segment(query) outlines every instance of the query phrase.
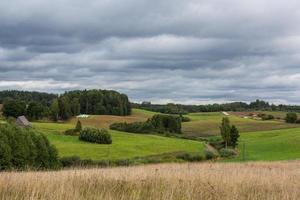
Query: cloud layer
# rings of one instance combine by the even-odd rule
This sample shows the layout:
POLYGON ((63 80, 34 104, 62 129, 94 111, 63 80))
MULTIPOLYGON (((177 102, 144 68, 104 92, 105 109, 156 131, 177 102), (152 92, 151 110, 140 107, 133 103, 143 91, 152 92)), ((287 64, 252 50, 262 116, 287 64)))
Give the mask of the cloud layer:
POLYGON ((151 0, 125 0, 121 1, 111 0, 86 0, 55 0, 42 2, 38 0, 11 0, 0 2, 0 89, 20 89, 57 92, 74 89, 93 88, 115 89, 128 94, 132 101, 150 100, 159 103, 171 102, 188 103, 197 103, 239 101, 249 101, 260 98, 279 103, 300 104, 300 1, 292 0, 288 2, 281 0, 249 0, 245 1, 235 0, 226 1, 216 0, 151 0))

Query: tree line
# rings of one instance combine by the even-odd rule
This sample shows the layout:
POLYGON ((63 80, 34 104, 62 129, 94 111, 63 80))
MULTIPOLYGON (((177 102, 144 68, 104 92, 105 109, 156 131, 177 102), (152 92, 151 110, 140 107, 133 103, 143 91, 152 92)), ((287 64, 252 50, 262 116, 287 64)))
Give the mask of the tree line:
POLYGON ((169 114, 182 114, 198 112, 209 112, 232 111, 275 111, 296 112, 300 112, 300 106, 296 105, 282 105, 284 104, 277 105, 261 100, 256 100, 256 101, 249 103, 242 102, 238 102, 219 104, 197 105, 188 105, 176 104, 170 103, 165 105, 157 104, 152 104, 148 102, 139 104, 134 102, 132 105, 133 108, 138 108, 156 112, 159 112, 169 114))
POLYGON ((181 134, 182 122, 182 120, 180 116, 168 115, 164 115, 158 114, 156 115, 144 122, 140 122, 126 123, 127 122, 121 123, 114 123, 110 125, 110 129, 115 130, 134 133, 143 133, 141 134, 154 133, 164 134, 166 133, 177 134, 181 134))
POLYGON ((46 93, 31 92, 5 91, 1 92, 1 97, 3 105, 2 111, 4 116, 9 117, 17 117, 23 115, 27 116, 30 120, 36 120, 44 118, 48 118, 55 121, 60 120, 66 120, 81 113, 88 114, 93 114, 118 115, 123 116, 131 114, 131 105, 127 96, 127 95, 111 90, 78 90, 67 92, 61 95, 46 95, 46 93))

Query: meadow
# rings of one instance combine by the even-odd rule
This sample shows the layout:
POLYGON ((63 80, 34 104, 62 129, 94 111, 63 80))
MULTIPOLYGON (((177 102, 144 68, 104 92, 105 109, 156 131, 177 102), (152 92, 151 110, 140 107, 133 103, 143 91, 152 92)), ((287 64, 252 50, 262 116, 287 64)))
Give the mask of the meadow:
POLYGON ((80 156, 81 159, 104 160, 108 159, 111 160, 150 156, 168 153, 181 152, 185 152, 203 154, 204 146, 202 142, 165 137, 153 135, 149 135, 135 134, 115 131, 109 130, 112 136, 113 142, 111 145, 102 145, 89 143, 80 141, 77 137, 64 135, 63 132, 70 128, 74 128, 74 124, 62 123, 33 123, 34 128, 46 135, 52 144, 56 146, 59 152, 59 157, 70 156, 80 156))
POLYGON ((136 200, 140 199, 155 200, 175 200, 184 199, 195 200, 202 199, 215 200, 219 199, 230 200, 234 199, 245 200, 259 200, 263 199, 282 200, 295 200, 299 199, 300 193, 300 161, 286 161, 284 162, 260 162, 238 163, 213 163, 209 162, 197 164, 164 164, 140 166, 100 169, 74 169, 52 172, 5 172, 0 174, 0 199, 19 199, 23 200, 32 199, 55 200, 77 200, 90 199, 123 200, 127 199, 136 200))
MULTIPOLYGON (((165 137, 154 135, 135 134, 109 130, 112 135, 113 141, 113 145, 104 145, 92 144, 80 141, 75 137, 63 135, 64 131, 74 127, 78 119, 73 118, 69 121, 64 123, 33 123, 34 127, 39 131, 47 135, 51 143, 57 147, 60 157, 69 156, 79 156, 83 159, 104 160, 129 159, 139 157, 144 157, 164 154, 169 153, 178 153, 182 152, 195 153, 202 155, 205 147, 203 142, 165 137)), ((272 120, 266 121, 251 119, 247 119, 231 114, 229 117, 232 123, 238 127, 241 133, 240 144, 239 148, 240 153, 238 157, 229 161, 254 160, 288 160, 300 158, 300 129, 298 124, 288 124, 279 120, 272 120)), ((187 115, 192 121, 183 123, 183 135, 188 136, 214 137, 219 135, 219 126, 224 114, 217 112, 215 113, 194 113, 187 115)), ((79 119, 84 126, 92 126, 100 128, 108 128, 110 124, 117 122, 127 122, 144 121, 158 113, 137 109, 133 109, 132 115, 128 116, 110 116, 106 115, 98 116, 94 115, 86 119, 79 119)))
POLYGON ((239 149, 240 149, 240 154, 238 158, 232 159, 236 161, 249 160, 253 161, 260 160, 268 161, 281 160, 287 160, 300 159, 300 128, 294 128, 292 129, 288 129, 268 131, 264 131, 245 133, 241 134, 239 149))
MULTIPOLYGON (((226 116, 220 112, 213 112, 211 113, 192 113, 186 116, 192 119, 192 121, 183 124, 183 133, 187 135, 194 136, 200 136, 202 137, 218 135, 219 133, 219 128, 222 118, 226 116)), ((288 124, 281 120, 270 120, 264 121, 256 119, 248 119, 244 118, 234 115, 230 115, 229 118, 232 124, 236 125, 239 130, 243 133, 248 132, 264 131, 273 130, 292 128, 300 128, 300 124, 288 124)), ((280 114, 283 115, 285 114, 280 114)))

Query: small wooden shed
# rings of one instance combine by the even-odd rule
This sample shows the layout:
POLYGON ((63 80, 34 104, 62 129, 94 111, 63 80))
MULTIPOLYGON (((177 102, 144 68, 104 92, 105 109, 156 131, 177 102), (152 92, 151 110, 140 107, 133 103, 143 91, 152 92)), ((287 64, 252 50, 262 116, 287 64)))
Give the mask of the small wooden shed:
POLYGON ((31 124, 30 123, 25 116, 19 116, 16 121, 16 125, 20 127, 31 127, 31 124))

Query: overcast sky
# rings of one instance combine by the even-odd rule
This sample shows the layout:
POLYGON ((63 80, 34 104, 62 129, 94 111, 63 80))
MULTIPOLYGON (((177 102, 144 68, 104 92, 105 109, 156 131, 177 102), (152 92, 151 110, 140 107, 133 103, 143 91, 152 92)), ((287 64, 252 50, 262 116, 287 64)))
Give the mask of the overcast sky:
POLYGON ((189 104, 194 103, 200 104, 212 102, 250 101, 260 98, 276 103, 300 104, 300 0, 140 0, 0 0, 0 90, 17 89, 53 92, 59 93, 66 90, 92 88, 114 89, 127 94, 133 102, 147 100, 158 103, 173 102, 189 104))

